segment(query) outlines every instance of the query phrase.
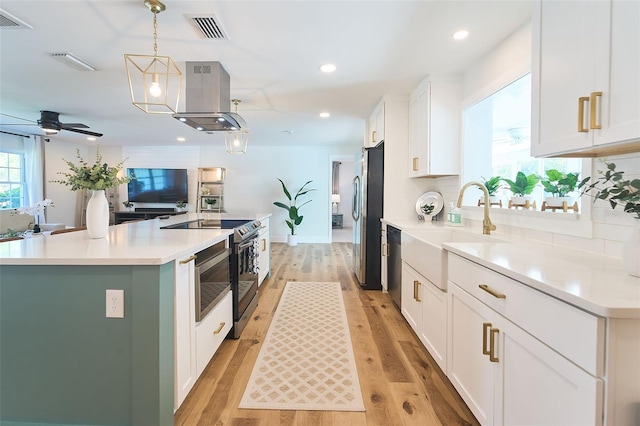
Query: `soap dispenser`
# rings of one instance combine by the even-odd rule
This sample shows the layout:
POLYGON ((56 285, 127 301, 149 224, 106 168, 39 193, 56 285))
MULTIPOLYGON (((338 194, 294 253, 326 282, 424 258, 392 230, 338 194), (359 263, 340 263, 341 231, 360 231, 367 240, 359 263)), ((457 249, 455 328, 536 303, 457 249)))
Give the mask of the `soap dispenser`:
POLYGON ((449 212, 447 218, 447 224, 451 226, 463 226, 462 219, 462 210, 451 202, 450 205, 449 212))

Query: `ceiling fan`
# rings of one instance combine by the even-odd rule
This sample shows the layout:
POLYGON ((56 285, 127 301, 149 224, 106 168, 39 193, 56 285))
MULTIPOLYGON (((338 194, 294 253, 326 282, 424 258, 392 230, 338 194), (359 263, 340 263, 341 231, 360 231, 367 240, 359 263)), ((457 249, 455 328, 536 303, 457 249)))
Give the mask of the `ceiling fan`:
POLYGON ((60 130, 64 130, 84 134, 89 136, 100 137, 104 134, 87 130, 83 130, 89 128, 88 126, 82 123, 63 123, 59 121, 59 112, 48 111, 42 110, 40 118, 35 122, 25 119, 8 115, 9 114, 0 114, 5 116, 27 121, 35 124, 0 124, 0 127, 5 126, 24 126, 37 125, 44 131, 46 135, 52 135, 57 134, 60 130))
POLYGON ((81 129, 89 129, 87 125, 80 123, 61 123, 59 120, 59 112, 46 111, 42 110, 41 113, 41 117, 37 122, 40 127, 48 134, 53 134, 57 133, 61 130, 65 130, 83 134, 96 137, 100 137, 104 134, 81 129))

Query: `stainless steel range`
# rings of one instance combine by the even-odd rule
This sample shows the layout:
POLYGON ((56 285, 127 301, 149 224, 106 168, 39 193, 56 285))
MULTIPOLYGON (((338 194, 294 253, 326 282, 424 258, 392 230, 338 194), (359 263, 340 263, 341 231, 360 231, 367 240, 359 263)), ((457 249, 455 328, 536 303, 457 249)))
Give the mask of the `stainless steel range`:
POLYGON ((174 224, 163 227, 160 229, 234 229, 233 235, 229 236, 229 245, 231 252, 229 258, 230 280, 233 303, 234 326, 228 337, 239 338, 242 331, 246 325, 258 304, 258 234, 262 223, 257 220, 229 219, 199 219, 191 221, 174 224))

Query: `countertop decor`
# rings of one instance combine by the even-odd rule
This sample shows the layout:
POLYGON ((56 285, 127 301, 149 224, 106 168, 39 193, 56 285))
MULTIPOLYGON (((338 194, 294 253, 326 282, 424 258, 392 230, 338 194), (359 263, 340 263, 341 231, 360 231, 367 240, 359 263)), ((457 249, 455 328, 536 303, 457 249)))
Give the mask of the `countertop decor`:
POLYGON ((34 229, 33 228, 34 233, 40 233, 39 220, 40 214, 44 214, 44 211, 47 206, 53 206, 53 201, 50 199, 44 199, 43 201, 37 202, 34 205, 25 207, 21 207, 17 209, 20 214, 26 214, 34 216, 35 220, 34 229))

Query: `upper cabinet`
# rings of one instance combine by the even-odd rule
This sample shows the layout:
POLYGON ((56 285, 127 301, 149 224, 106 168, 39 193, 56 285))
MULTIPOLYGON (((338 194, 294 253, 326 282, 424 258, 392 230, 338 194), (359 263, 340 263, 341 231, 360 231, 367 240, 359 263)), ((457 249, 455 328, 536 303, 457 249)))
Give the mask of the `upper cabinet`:
POLYGON ((369 118, 368 123, 368 130, 367 134, 365 138, 365 147, 372 147, 376 145, 380 142, 384 140, 385 132, 385 105, 384 101, 380 101, 380 103, 376 107, 369 118))
POLYGON ((454 175, 459 174, 459 155, 460 139, 459 141, 461 88, 459 81, 444 80, 440 81, 427 78, 411 94, 409 108, 409 177, 418 177, 454 175))
POLYGON ((640 25, 640 2, 619 0, 571 2, 540 0, 535 7, 533 21, 532 104, 532 141, 531 150, 533 156, 599 156, 640 151, 640 25))

